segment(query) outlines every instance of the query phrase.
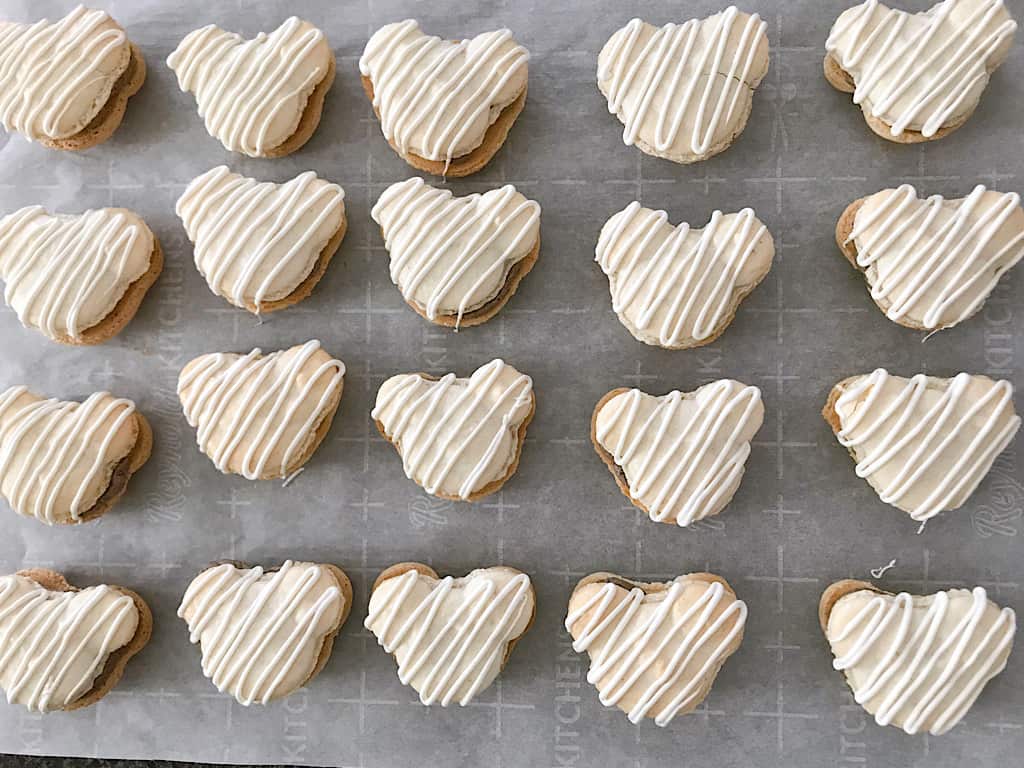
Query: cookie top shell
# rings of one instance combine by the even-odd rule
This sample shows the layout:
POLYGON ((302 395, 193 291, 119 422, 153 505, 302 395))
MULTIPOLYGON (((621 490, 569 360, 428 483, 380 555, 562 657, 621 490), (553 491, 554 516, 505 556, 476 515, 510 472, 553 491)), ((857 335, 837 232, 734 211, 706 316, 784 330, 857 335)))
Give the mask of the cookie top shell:
POLYGON ((79 341, 86 330, 100 323, 110 314, 131 284, 149 270, 155 244, 153 233, 137 214, 122 208, 103 208, 74 215, 49 213, 40 206, 27 206, 0 219, 0 276, 5 282, 4 300, 14 309, 23 325, 34 328, 55 341, 79 341))
POLYGON ((535 611, 535 595, 528 575, 508 566, 476 569, 463 577, 436 578, 412 568, 399 575, 382 580, 372 591, 365 627, 374 633, 382 647, 397 659, 400 682, 415 688, 423 704, 447 706, 454 702, 465 707, 497 677, 508 655, 510 645, 527 630, 535 611))
POLYGON ((315 674, 327 636, 337 631, 347 612, 344 593, 333 571, 322 564, 288 561, 272 572, 261 567, 241 568, 228 562, 207 568, 189 584, 177 613, 188 624, 190 641, 201 646, 203 672, 220 691, 228 693, 246 707, 254 703, 264 704, 287 695, 302 686, 315 674))
POLYGON ((423 33, 415 19, 384 25, 370 38, 359 61, 360 73, 373 83, 373 105, 379 116, 383 135, 402 154, 412 153, 427 160, 448 161, 468 154, 481 145, 488 127, 526 90, 529 54, 507 28, 483 33, 467 40, 449 41, 423 33))
POLYGON ((1017 26, 1001 0, 943 0, 924 13, 913 13, 892 9, 876 0, 868 0, 845 11, 837 19, 826 42, 826 50, 852 78, 855 85, 853 101, 861 106, 865 114, 888 126, 891 137, 898 137, 905 131, 916 131, 926 138, 934 137, 943 127, 960 125, 975 109, 989 81, 989 74, 1005 60, 1017 26))
POLYGON ((0 577, 0 687, 5 691, 8 702, 20 704, 33 711, 44 712, 64 709, 88 692, 104 669, 110 655, 131 642, 139 625, 140 615, 132 597, 114 587, 103 585, 72 591, 57 591, 48 589, 27 576, 15 574, 0 577))
POLYGON ((390 276, 406 299, 433 321, 443 315, 456 317, 456 327, 464 314, 480 308, 495 298, 503 289, 511 269, 534 250, 540 237, 540 206, 509 185, 480 194, 456 197, 449 190, 431 187, 418 177, 390 185, 381 195, 370 214, 381 227, 390 257, 390 276))
POLYGON ((1014 610, 996 606, 981 586, 971 589, 951 589, 924 596, 902 593, 895 595, 864 589, 843 595, 832 607, 825 633, 834 655, 833 667, 844 672, 855 698, 880 725, 895 725, 910 734, 925 732, 936 735, 947 732, 959 722, 979 696, 984 686, 1005 667, 1017 628, 1014 610))
POLYGON ((323 32, 308 22, 292 16, 271 33, 261 33, 250 40, 211 24, 189 33, 167 59, 167 64, 176 73, 180 90, 194 92, 200 114, 210 135, 220 141, 227 149, 253 157, 263 156, 282 144, 296 132, 310 96, 318 83, 327 77, 333 64, 333 54, 323 32))
POLYGON ((636 18, 613 34, 599 53, 597 78, 599 88, 608 100, 608 108, 624 125, 623 140, 626 145, 635 145, 648 154, 684 164, 705 159, 725 149, 744 128, 751 110, 753 93, 768 70, 769 48, 765 24, 757 14, 747 14, 733 6, 707 18, 667 24, 659 28, 636 18))
POLYGON ((93 393, 82 403, 47 399, 30 391, 24 386, 14 386, 0 394, 0 491, 14 511, 48 524, 77 522, 95 505, 109 485, 115 467, 131 453, 139 436, 135 405, 131 400, 115 397, 105 392, 93 393))
POLYGON ((194 262, 213 292, 239 307, 259 311, 262 304, 282 299, 292 293, 310 274, 328 243, 345 221, 344 190, 339 186, 321 179, 312 171, 307 171, 284 183, 263 182, 231 172, 226 166, 218 166, 194 179, 179 198, 175 209, 195 247, 194 262))
POLYGON ((1002 275, 1024 257, 1024 214, 1018 194, 994 192, 978 184, 967 197, 950 201, 937 194, 921 200, 913 186, 903 185, 865 197, 856 213, 852 229, 845 241, 856 247, 856 265, 865 271, 872 298, 889 318, 901 324, 925 330, 948 329, 978 312, 1002 275))
POLYGON ((20 133, 30 140, 67 138, 83 130, 107 103, 115 84, 128 67, 131 56, 130 44, 122 27, 106 13, 79 5, 58 21, 43 20, 33 24, 0 21, 0 122, 6 130, 20 133))

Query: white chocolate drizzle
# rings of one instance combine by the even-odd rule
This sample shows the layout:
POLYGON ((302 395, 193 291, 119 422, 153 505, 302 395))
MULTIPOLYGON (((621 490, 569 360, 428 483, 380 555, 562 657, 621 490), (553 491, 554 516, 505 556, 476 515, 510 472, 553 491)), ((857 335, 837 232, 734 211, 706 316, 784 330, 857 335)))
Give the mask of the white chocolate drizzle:
POLYGON ((53 340, 80 339, 84 331, 102 321, 113 309, 132 283, 148 271, 154 248, 153 234, 137 215, 125 209, 107 208, 87 211, 79 215, 51 215, 41 206, 28 206, 0 219, 0 275, 5 281, 4 299, 16 312, 23 325, 35 328, 53 340))
POLYGON ((127 456, 134 447, 138 433, 132 422, 135 406, 131 400, 114 397, 105 392, 93 393, 82 403, 45 399, 33 394, 24 386, 14 386, 0 394, 0 489, 14 511, 48 524, 77 521, 92 507, 107 488, 115 464, 127 456))
POLYGON ((468 499, 489 484, 503 477, 517 456, 519 427, 531 413, 533 404, 532 379, 497 358, 478 369, 467 379, 459 379, 451 372, 435 382, 416 374, 405 374, 392 377, 381 385, 371 417, 383 425, 389 440, 394 443, 402 458, 406 475, 432 494, 468 499))
POLYGON ((911 735, 925 731, 937 736, 954 728, 978 697, 986 683, 1004 668, 1016 630, 1015 612, 1009 608, 1000 609, 987 599, 985 588, 977 587, 970 591, 962 589, 943 591, 924 597, 907 594, 887 595, 864 589, 844 596, 832 607, 826 633, 835 656, 833 667, 846 673, 856 701, 873 714, 878 725, 896 725, 911 735))
POLYGON ((599 55, 598 84, 608 100, 608 109, 624 123, 623 140, 626 145, 639 144, 646 152, 680 162, 688 162, 708 156, 742 126, 750 107, 753 92, 768 69, 766 25, 757 14, 748 15, 733 6, 705 19, 692 19, 681 24, 669 23, 658 29, 636 17, 611 37, 599 55))
POLYGON ((596 249, 596 260, 609 279, 614 311, 634 336, 645 343, 674 348, 694 346, 720 332, 735 310, 739 302, 767 273, 774 255, 774 245, 767 229, 749 208, 732 215, 715 211, 703 230, 692 230, 686 222, 673 228, 666 212, 651 210, 634 201, 607 221, 602 229, 596 249))
POLYGON ((22 24, 0 21, 0 122, 6 130, 19 132, 30 140, 66 138, 79 132, 87 126, 106 103, 117 80, 128 66, 131 54, 126 34, 107 13, 79 5, 56 23, 43 20, 33 24, 22 24))
POLYGON ((470 40, 452 42, 424 34, 414 19, 382 26, 369 40, 359 61, 360 73, 373 82, 373 104, 380 117, 383 136, 403 154, 413 153, 425 159, 450 163, 452 159, 466 155, 481 144, 488 128, 506 107, 512 104, 526 88, 529 52, 515 41, 510 30, 504 29, 483 33, 470 40))
POLYGON ((101 585, 75 591, 56 591, 47 589, 29 577, 15 574, 0 577, 0 684, 5 690, 8 703, 22 704, 32 711, 43 712, 63 709, 88 693, 103 670, 110 655, 131 641, 138 627, 139 613, 132 597, 111 586, 101 585))
POLYGON ((894 190, 885 190, 867 198, 858 212, 847 242, 856 242, 858 266, 867 270, 872 298, 886 308, 886 316, 894 320, 907 319, 931 331, 951 327, 978 311, 1002 275, 1024 257, 1024 216, 1017 193, 995 193, 978 184, 966 199, 947 201, 937 194, 921 202, 913 186, 903 185, 894 190))
POLYGON ((529 576, 513 569, 498 567, 474 571, 464 578, 433 579, 411 570, 383 582, 374 589, 365 626, 376 635, 381 646, 397 658, 400 681, 418 691, 422 704, 447 706, 454 701, 463 707, 491 684, 501 670, 509 645, 525 631, 534 609, 534 595, 529 576))
POLYGON ((605 403, 597 414, 596 439, 623 471, 628 482, 630 496, 643 504, 652 520, 685 526, 721 511, 731 499, 739 485, 750 450, 750 441, 764 420, 760 389, 731 380, 718 380, 687 395, 676 390, 662 397, 653 397, 636 389, 620 393, 605 403))
POLYGON ((374 221, 381 225, 390 259, 390 276, 405 298, 421 307, 430 320, 442 315, 455 315, 459 322, 465 313, 483 306, 500 292, 512 267, 530 253, 539 238, 540 205, 522 195, 511 184, 480 194, 456 198, 449 190, 436 188, 415 177, 392 185, 383 192, 371 212, 374 221))
POLYGON ((690 710, 704 698, 708 686, 742 634, 747 614, 746 604, 728 592, 721 583, 679 577, 668 585, 666 591, 647 594, 639 586, 628 590, 611 582, 586 585, 572 599, 565 626, 574 639, 573 650, 590 653, 591 663, 586 680, 597 687, 602 705, 622 707, 633 724, 651 716, 658 726, 665 726, 682 710, 690 710))
POLYGON ((258 158, 282 144, 296 131, 310 95, 317 85, 329 72, 332 53, 321 30, 294 16, 289 18, 270 34, 262 33, 249 40, 211 24, 189 33, 167 59, 168 66, 176 73, 180 90, 193 92, 208 132, 230 150, 258 158))
POLYGON ((315 267, 322 251, 340 227, 345 217, 344 191, 339 185, 323 181, 312 171, 305 172, 282 184, 263 182, 233 173, 225 166, 219 166, 194 179, 176 203, 176 211, 195 246, 195 264, 214 292, 238 307, 259 309, 263 302, 282 299, 296 289, 315 267))
POLYGON ((912 14, 889 8, 876 0, 867 1, 846 11, 837 19, 826 42, 826 49, 853 78, 856 86, 852 100, 868 114, 888 124, 893 137, 908 129, 919 131, 926 139, 970 112, 977 103, 989 80, 989 74, 1002 60, 1017 27, 1001 0, 944 0, 923 13, 912 14))
POLYGON ((179 377, 178 391, 188 423, 197 429, 197 444, 222 472, 240 474, 249 479, 276 477, 285 478, 297 469, 295 464, 313 439, 317 429, 342 387, 345 365, 339 360, 333 359, 321 349, 319 341, 313 341, 264 356, 258 348, 247 354, 215 353, 204 355, 190 362, 179 377))
POLYGON ((188 623, 190 642, 201 645, 203 674, 222 692, 227 692, 245 706, 255 703, 264 704, 290 693, 304 684, 315 670, 326 636, 337 629, 343 614, 345 599, 334 575, 324 566, 313 563, 298 563, 288 560, 277 571, 265 573, 259 565, 245 570, 228 563, 208 568, 192 580, 184 595, 177 614, 188 623))
POLYGON ((883 368, 842 385, 843 391, 833 406, 842 426, 836 436, 841 444, 851 450, 857 462, 856 473, 876 489, 882 501, 907 511, 914 520, 925 521, 942 512, 960 507, 975 490, 995 460, 1017 432, 1021 421, 1013 408, 1011 383, 962 373, 949 380, 936 379, 918 374, 909 379, 889 375, 883 368))

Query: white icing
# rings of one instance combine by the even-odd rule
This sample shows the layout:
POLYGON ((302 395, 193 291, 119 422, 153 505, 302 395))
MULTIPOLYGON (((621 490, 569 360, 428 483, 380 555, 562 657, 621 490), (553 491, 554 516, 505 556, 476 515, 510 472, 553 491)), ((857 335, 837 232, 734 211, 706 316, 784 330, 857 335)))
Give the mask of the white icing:
POLYGON ((893 190, 884 190, 867 198, 856 214, 854 227, 846 241, 857 244, 857 264, 866 271, 872 298, 883 306, 889 319, 907 321, 929 330, 951 327, 978 311, 1002 275, 1024 257, 1024 216, 1019 195, 994 192, 978 185, 967 198, 948 201, 938 194, 920 201, 913 186, 903 185, 893 190))
POLYGON ((31 25, 0 21, 0 122, 7 131, 16 131, 33 140, 66 138, 79 132, 87 126, 107 102, 115 83, 128 66, 131 55, 130 45, 122 28, 103 11, 88 9, 79 5, 56 23, 43 20, 31 25))
POLYGON ((478 369, 467 379, 459 379, 452 372, 437 380, 429 380, 418 374, 403 374, 386 379, 379 390, 371 417, 382 424, 386 435, 399 451, 406 475, 432 494, 466 499, 505 475, 518 454, 520 426, 531 413, 533 406, 532 379, 497 358, 478 369))
POLYGON ((80 340, 82 332, 102 321, 113 309, 131 284, 148 271, 154 247, 153 233, 134 212, 118 208, 91 210, 79 215, 51 215, 41 206, 28 206, 0 219, 0 277, 6 282, 4 299, 17 313, 23 325, 37 329, 53 340, 80 340))
POLYGON ((844 12, 836 21, 826 42, 826 49, 853 78, 856 85, 853 102, 862 106, 864 113, 889 124, 891 136, 898 136, 909 128, 929 138, 945 126, 957 123, 972 111, 988 83, 989 75, 1004 59, 1017 26, 1000 0, 944 0, 926 12, 914 14, 891 9, 875 0, 868 0, 844 12))
POLYGON ((652 520, 684 526, 720 512, 730 501, 741 481, 752 438, 762 424, 764 411, 759 389, 733 380, 719 380, 688 394, 675 391, 661 397, 655 397, 634 389, 618 394, 603 405, 596 416, 596 439, 625 473, 631 497, 643 504, 652 520))
POLYGON ((178 392, 189 424, 197 428, 197 444, 222 472, 240 474, 249 479, 285 478, 297 468, 296 463, 314 439, 317 428, 335 404, 342 388, 345 366, 322 350, 316 340, 264 356, 258 348, 248 354, 214 353, 195 358, 183 369, 178 382, 178 392))
POLYGON ((193 92, 208 132, 228 149, 254 157, 261 156, 282 144, 295 133, 311 93, 328 74, 333 55, 322 31, 293 15, 270 34, 262 33, 249 40, 211 24, 189 33, 167 59, 167 64, 176 73, 180 90, 193 92))
POLYGON ((988 599, 982 586, 971 590, 955 589, 924 596, 878 594, 865 589, 842 596, 831 609, 826 633, 835 657, 833 667, 845 673, 857 700, 882 725, 896 725, 911 735, 924 731, 937 735, 947 732, 957 724, 978 697, 986 683, 1004 668, 1016 630, 1015 612, 1009 608, 1000 609, 988 599))
POLYGON ((919 374, 909 379, 891 375, 879 368, 842 385, 842 393, 833 406, 842 426, 836 436, 841 444, 851 450, 857 462, 856 473, 874 486, 882 501, 907 511, 914 520, 925 521, 944 511, 959 508, 979 485, 994 461, 1014 436, 1022 421, 1013 408, 1011 383, 962 373, 951 379, 938 379, 919 374))
POLYGON ((741 300, 768 272, 774 255, 774 246, 770 233, 749 208, 732 215, 715 211, 705 228, 692 230, 688 224, 670 225, 667 212, 648 209, 634 201, 607 221, 602 229, 596 249, 596 259, 609 279, 613 308, 623 323, 639 341, 671 348, 684 348, 698 345, 721 332, 741 300))
POLYGON ((266 704, 273 699, 285 696, 305 684, 315 671, 326 636, 339 628, 345 606, 345 598, 335 576, 330 569, 315 563, 296 563, 288 560, 277 571, 265 573, 260 566, 242 570, 231 564, 216 565, 202 572, 191 582, 183 597, 177 614, 188 623, 190 642, 201 644, 203 673, 222 692, 227 692, 245 706, 255 703, 266 704))
POLYGON ((383 135, 402 154, 413 153, 425 159, 450 162, 454 158, 466 155, 481 144, 488 128, 506 107, 512 104, 526 88, 529 52, 515 41, 510 30, 504 29, 480 34, 470 40, 452 42, 424 34, 414 19, 386 25, 375 32, 368 42, 359 61, 360 73, 371 80, 374 91, 373 104, 380 117, 383 135))
POLYGON ((417 177, 392 185, 383 192, 370 214, 381 227, 391 259, 390 275, 406 299, 422 309, 431 320, 443 315, 455 315, 457 319, 489 302, 500 292, 512 267, 531 252, 539 239, 540 205, 522 195, 511 184, 480 194, 456 198, 449 190, 432 187, 417 177))
POLYGON ((622 708, 634 724, 652 716, 657 725, 666 726, 679 712, 692 710, 704 698, 715 676, 742 636, 747 614, 747 605, 725 590, 722 584, 681 576, 664 586, 664 590, 646 594, 639 586, 628 590, 611 582, 587 584, 573 592, 565 625, 574 639, 573 650, 590 653, 591 665, 586 679, 598 689, 601 704, 622 708))
POLYGON ((529 576, 512 568, 494 567, 472 571, 467 577, 434 579, 412 570, 384 581, 373 590, 365 625, 376 635, 381 646, 396 657, 401 682, 414 688, 425 706, 438 703, 445 707, 454 701, 463 707, 494 681, 504 663, 509 644, 524 633, 533 615, 535 599, 529 576))
POLYGON ((647 153, 679 162, 697 161, 718 152, 744 127, 754 92, 768 68, 766 25, 757 14, 749 15, 731 7, 704 20, 692 19, 681 24, 669 23, 659 29, 635 17, 608 40, 599 56, 598 85, 608 100, 608 109, 624 123, 623 141, 627 145, 637 145, 647 153))
POLYGON ((15 574, 0 577, 0 686, 5 690, 8 703, 19 703, 32 711, 43 712, 63 709, 88 693, 103 670, 110 654, 129 643, 135 635, 139 620, 139 613, 132 597, 111 586, 103 585, 75 591, 51 591, 28 577, 15 574))
POLYGON ((261 303, 284 298, 297 288, 315 267, 322 251, 341 226, 345 218, 344 191, 341 187, 318 178, 314 172, 306 172, 285 183, 260 182, 231 172, 226 166, 219 166, 194 179, 176 203, 176 211, 195 246, 195 264, 214 292, 239 307, 252 308, 258 313, 261 303))
POLYGON ((0 490, 14 511, 49 524, 74 522, 91 509, 108 486, 114 466, 131 452, 139 436, 134 416, 135 406, 132 401, 101 392, 92 394, 82 403, 45 399, 32 393, 25 386, 14 386, 0 394, 0 490))

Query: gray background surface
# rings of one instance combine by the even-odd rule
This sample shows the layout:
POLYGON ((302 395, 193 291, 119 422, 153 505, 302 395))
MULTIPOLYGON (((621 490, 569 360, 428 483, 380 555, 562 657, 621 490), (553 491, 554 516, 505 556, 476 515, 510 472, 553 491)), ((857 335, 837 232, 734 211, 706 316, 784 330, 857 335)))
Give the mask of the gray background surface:
MULTIPOLYGON (((1024 44, 1020 40, 966 127, 938 143, 906 147, 875 138, 848 96, 830 88, 820 74, 824 39, 847 0, 748 1, 768 22, 772 63, 745 133, 723 156, 685 168, 627 147, 595 84, 596 53, 610 34, 635 14, 657 24, 720 11, 722 0, 680 3, 440 2, 221 2, 103 2, 145 52, 150 76, 112 140, 83 154, 64 154, 0 135, 0 211, 36 203, 67 213, 112 204, 136 209, 157 233, 168 257, 164 273, 125 332, 99 348, 63 348, 22 327, 11 310, 0 310, 0 387, 23 382, 51 395, 76 399, 102 387, 134 399, 156 427, 156 449, 120 504, 97 524, 54 530, 1 509, 0 573, 36 565, 56 568, 80 585, 109 581, 136 587, 155 609, 155 635, 112 694, 88 710, 40 716, 0 703, 0 751, 236 762, 303 762, 375 768, 421 764, 460 766, 759 766, 1016 764, 1024 748, 1024 653, 1018 651, 961 725, 942 738, 914 737, 877 725, 853 703, 816 624, 817 599, 827 583, 897 560, 882 584, 917 591, 983 583, 1000 603, 1024 610, 1024 474, 1018 439, 963 510, 933 519, 920 537, 910 517, 879 502, 817 413, 834 381, 881 365, 901 374, 988 373, 1021 384, 1024 338, 1020 269, 1002 281, 981 315, 930 340, 887 321, 833 243, 834 222, 850 200, 907 181, 923 192, 962 197, 978 182, 1006 191, 1024 187, 1024 44), (504 148, 484 172, 450 185, 459 195, 510 182, 543 205, 541 259, 508 306, 487 325, 455 334, 428 324, 408 308, 388 277, 387 255, 368 210, 385 186, 414 174, 387 146, 358 83, 356 61, 368 36, 381 24, 411 16, 430 32, 457 38, 507 24, 532 52, 529 101, 504 148), (561 625, 574 580, 597 569, 656 579, 706 569, 724 575, 751 608, 746 637, 700 710, 661 729, 601 706, 561 625), (356 605, 325 670, 309 687, 272 706, 245 709, 212 688, 174 610, 190 578, 209 561, 227 557, 272 565, 286 558, 331 561, 347 569, 356 587, 356 605), (775 235, 777 263, 723 336, 710 348, 677 352, 646 347, 632 338, 611 312, 606 279, 592 259, 601 223, 635 198, 699 227, 714 211, 752 206, 775 235), (767 411, 740 490, 722 515, 685 530, 653 523, 629 505, 589 444, 588 424, 593 403, 614 386, 637 386, 657 394, 727 376, 761 386, 767 411), (345 187, 351 229, 313 297, 257 326, 252 317, 211 294, 195 267, 173 203, 189 179, 222 162, 247 175, 281 181, 309 168, 345 187), (362 625, 368 588, 381 568, 401 560, 421 560, 448 574, 504 562, 530 572, 539 597, 538 617, 497 683, 468 708, 424 708, 362 625), (176 372, 192 357, 206 351, 284 348, 315 337, 349 366, 344 399, 328 439, 291 487, 221 475, 198 450, 175 395, 176 372), (497 355, 533 376, 539 402, 518 472, 501 493, 475 505, 437 501, 404 478, 397 453, 377 436, 368 416, 376 389, 387 375, 411 370, 468 373, 497 355), (317 133, 303 150, 283 160, 253 160, 228 153, 204 131, 191 95, 180 93, 163 59, 189 30, 212 21, 247 35, 272 28, 293 12, 323 28, 338 56, 338 74, 317 133)), ((71 3, 1 0, 2 16, 24 21, 61 15, 71 3)), ((1024 21, 1024 2, 1007 3, 1024 21)))

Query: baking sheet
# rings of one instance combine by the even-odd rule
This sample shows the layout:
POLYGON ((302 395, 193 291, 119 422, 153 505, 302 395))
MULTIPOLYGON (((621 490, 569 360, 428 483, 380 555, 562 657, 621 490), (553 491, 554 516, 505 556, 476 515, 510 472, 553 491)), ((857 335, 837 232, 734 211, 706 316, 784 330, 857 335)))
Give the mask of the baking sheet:
MULTIPOLYGON (((1015 764, 1024 748, 1024 652, 1018 651, 958 728, 938 739, 878 727, 852 701, 816 624, 817 599, 827 583, 897 560, 881 584, 920 592, 983 583, 998 602, 1024 610, 1024 459, 1019 438, 962 511, 937 518, 919 536, 910 517, 879 502, 818 414, 830 386, 843 377, 882 366, 903 374, 977 372, 1024 382, 1023 269, 1006 277, 979 316, 928 340, 885 319, 833 243, 833 225, 848 201, 906 180, 923 192, 963 196, 978 182, 1006 191, 1024 187, 1024 43, 1017 44, 968 125, 939 143, 898 147, 873 136, 847 95, 832 90, 820 73, 829 25, 850 0, 753 0, 743 6, 767 19, 773 56, 746 132, 723 156, 685 168, 628 149, 594 82, 597 52, 610 34, 635 14, 657 24, 718 11, 722 0, 679 3, 441 1, 97 2, 124 24, 147 58, 149 77, 112 141, 81 154, 64 154, 0 135, 0 211, 36 203, 61 211, 120 204, 140 212, 163 243, 168 264, 134 321, 118 337, 94 349, 63 348, 20 326, 12 311, 0 310, 0 387, 21 383, 69 399, 103 388, 134 399, 156 428, 155 452, 115 510, 93 525, 53 530, 2 509, 0 573, 34 565, 61 569, 74 584, 113 582, 136 588, 155 609, 154 639, 129 666, 121 684, 96 707, 42 717, 0 704, 0 752, 257 763, 392 766, 678 765, 757 766, 1015 764), (407 307, 388 277, 387 255, 368 210, 385 186, 414 174, 387 146, 360 88, 355 64, 367 38, 380 24, 412 16, 429 32, 455 38, 507 24, 532 52, 529 100, 506 145, 483 173, 450 184, 459 195, 510 182, 543 205, 541 260, 506 308, 486 325, 455 334, 428 324, 407 307), (746 636, 699 712, 660 729, 601 706, 561 625, 575 580, 599 569, 655 579, 705 569, 724 575, 751 607, 746 636), (602 223, 634 198, 699 226, 715 211, 752 206, 775 235, 777 262, 724 335, 709 348, 675 352, 643 346, 618 323, 592 252, 602 223), (307 688, 268 707, 243 708, 208 683, 175 608, 190 578, 208 562, 226 557, 273 565, 287 558, 335 562, 352 576, 357 601, 324 672, 307 688), (761 386, 767 411, 742 486, 724 514, 687 529, 655 524, 630 506, 589 444, 592 405, 610 388, 634 385, 657 394, 727 376, 761 386), (345 187, 350 229, 336 259, 313 297, 260 323, 211 294, 196 269, 173 203, 189 179, 222 162, 250 176, 281 181, 309 168, 345 187), (499 681, 468 708, 426 708, 397 679, 394 662, 362 627, 368 590, 380 568, 404 560, 423 560, 445 574, 503 562, 529 571, 540 598, 536 624, 518 647, 499 681), (175 396, 176 373, 189 358, 208 351, 282 348, 316 337, 348 366, 345 396, 329 437, 292 486, 221 476, 198 450, 175 396), (338 57, 338 72, 318 132, 303 150, 285 159, 255 160, 226 152, 202 127, 192 96, 180 93, 163 59, 190 29, 212 21, 249 36, 270 29, 293 12, 324 28, 338 57), (474 505, 434 500, 405 478, 396 452, 377 436, 368 416, 378 384, 396 371, 469 372, 497 355, 534 377, 538 403, 518 472, 501 493, 474 505)), ((70 2, 2 0, 3 17, 25 21, 62 15, 70 2)), ((1024 2, 1010 0, 1011 11, 1024 20, 1024 2)))

